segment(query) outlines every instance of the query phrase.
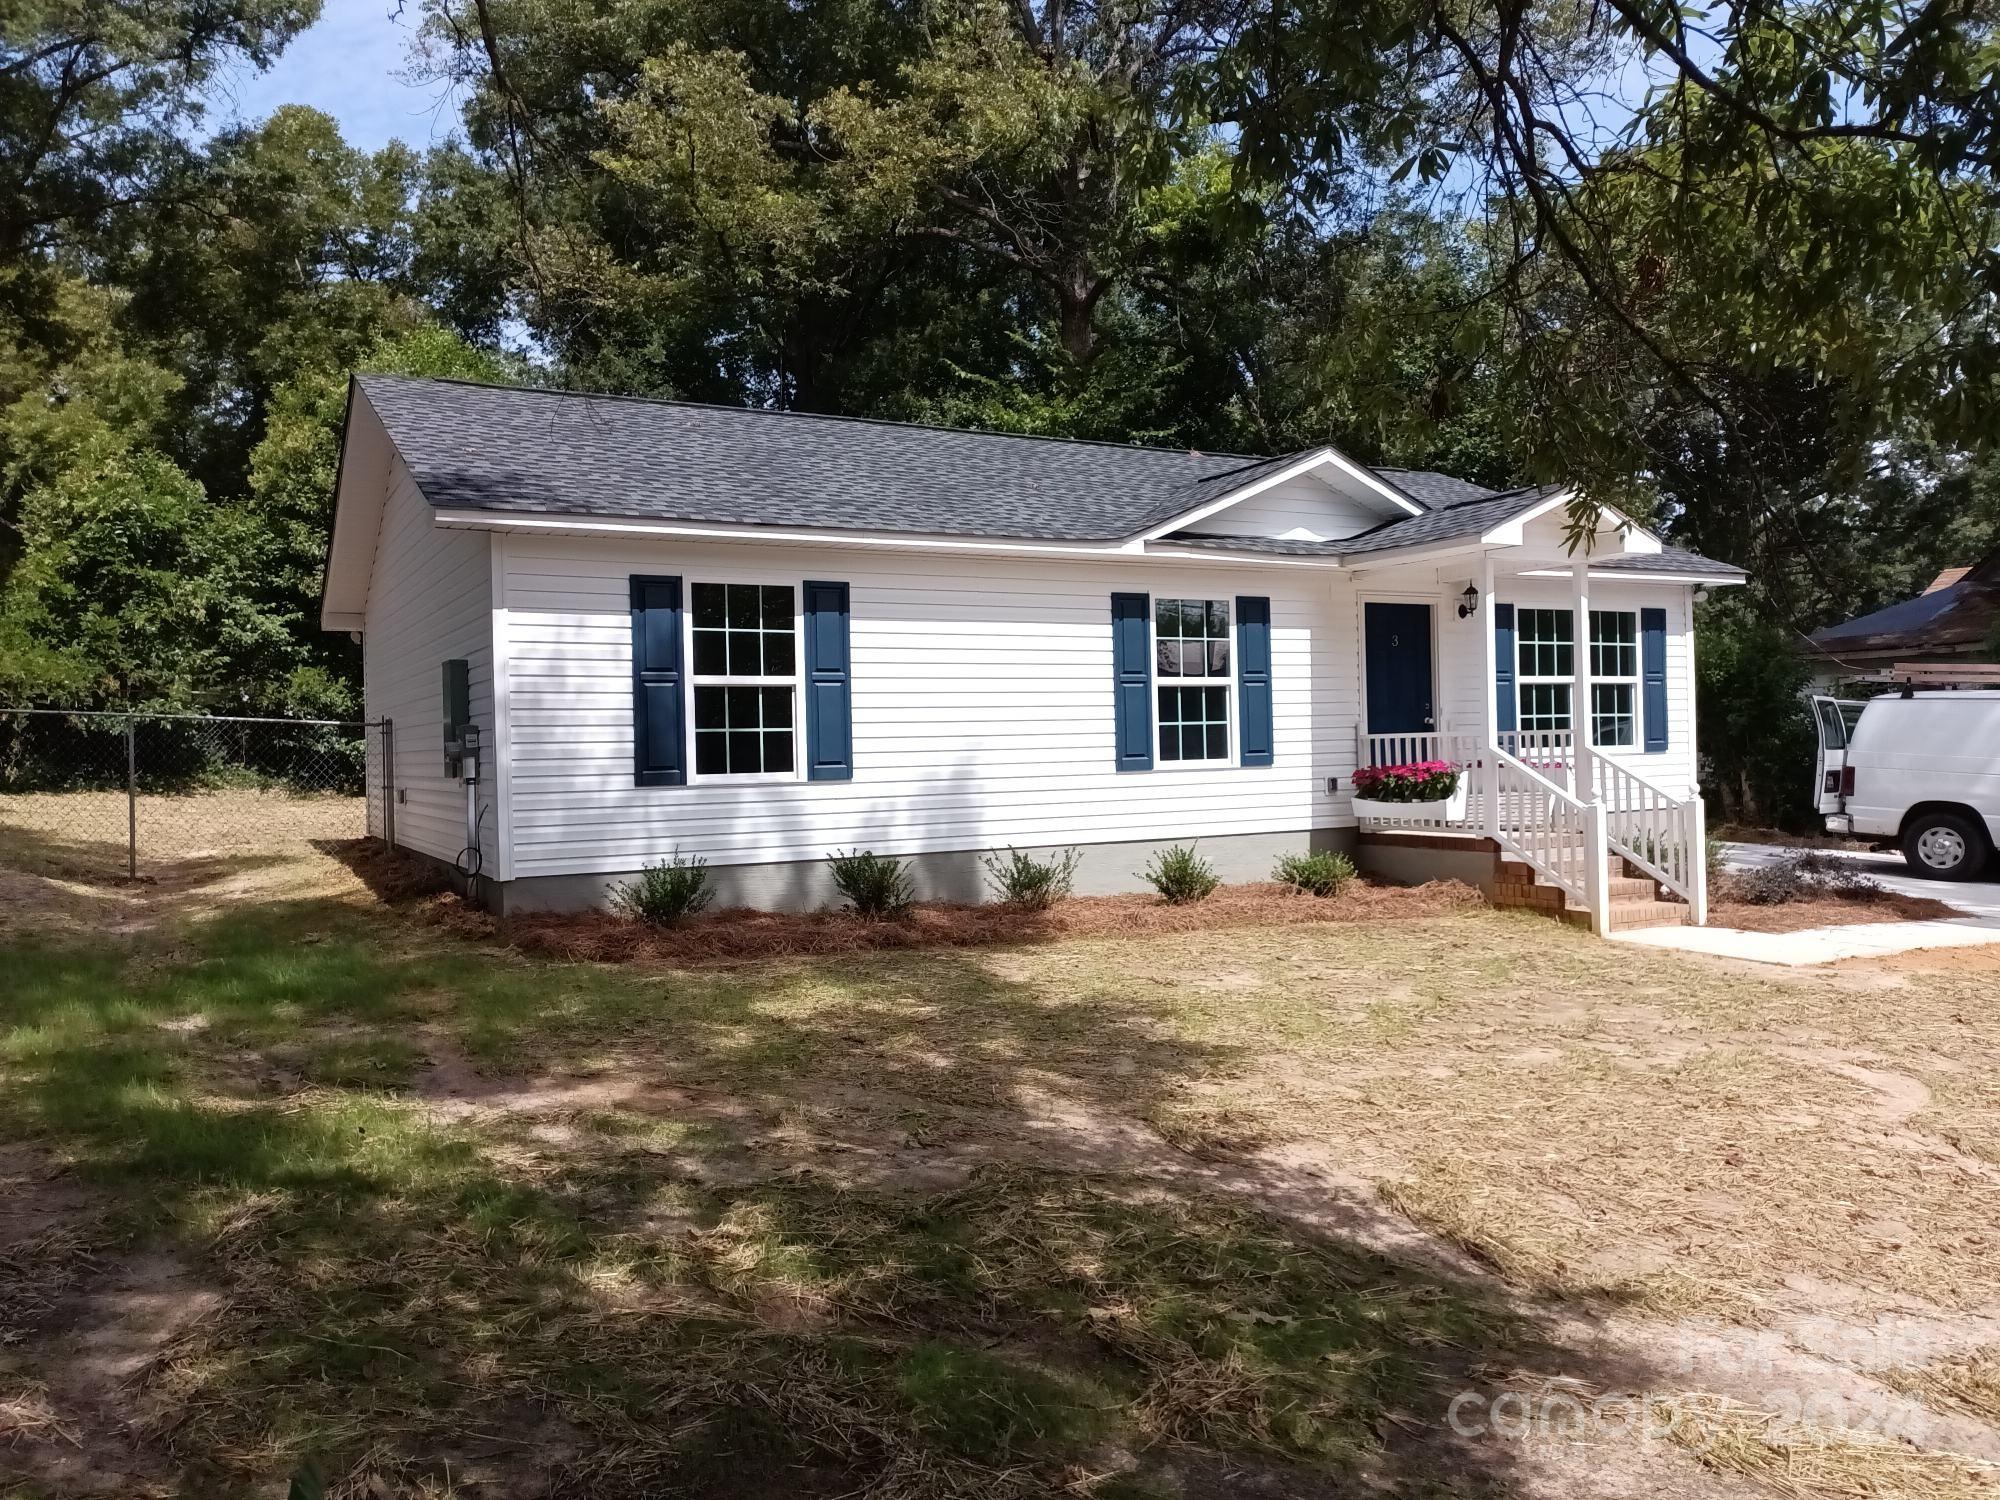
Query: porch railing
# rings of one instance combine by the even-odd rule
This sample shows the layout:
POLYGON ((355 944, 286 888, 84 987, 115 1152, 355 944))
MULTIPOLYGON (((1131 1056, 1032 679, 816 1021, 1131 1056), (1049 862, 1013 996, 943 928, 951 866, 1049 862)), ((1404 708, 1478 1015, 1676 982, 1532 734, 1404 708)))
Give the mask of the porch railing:
POLYGON ((1602 935, 1609 926, 1609 873, 1602 807, 1579 799, 1532 766, 1503 750, 1487 755, 1478 769, 1494 814, 1486 827, 1497 843, 1590 912, 1592 930, 1602 935))
POLYGON ((1679 800, 1620 763, 1601 755, 1590 756, 1593 797, 1604 809, 1607 842, 1615 852, 1688 902, 1693 925, 1706 924, 1706 844, 1704 808, 1699 796, 1679 800))
POLYGON ((1473 767, 1483 752, 1479 736, 1450 732, 1425 732, 1397 734, 1357 734, 1357 766, 1387 766, 1429 761, 1447 761, 1464 768, 1461 784, 1465 794, 1456 817, 1446 803, 1401 804, 1394 819, 1365 820, 1369 825, 1407 830, 1463 830, 1480 826, 1484 815, 1473 767))
POLYGON ((1447 804, 1408 804, 1388 818, 1361 820, 1368 828, 1484 834, 1591 911, 1593 928, 1601 933, 1609 928, 1609 856, 1617 854, 1686 902, 1693 925, 1706 924, 1705 818, 1699 795, 1679 799, 1618 761, 1587 750, 1579 757, 1573 731, 1501 731, 1497 748, 1484 746, 1481 736, 1445 731, 1399 734, 1357 734, 1357 764, 1363 767, 1442 759, 1463 767, 1464 803, 1455 811, 1447 804))

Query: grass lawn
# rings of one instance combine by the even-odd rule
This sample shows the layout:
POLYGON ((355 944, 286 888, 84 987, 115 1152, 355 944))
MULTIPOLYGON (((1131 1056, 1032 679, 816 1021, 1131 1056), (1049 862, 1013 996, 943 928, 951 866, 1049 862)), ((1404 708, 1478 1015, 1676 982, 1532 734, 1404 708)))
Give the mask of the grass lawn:
POLYGON ((2000 959, 1971 949, 1816 974, 1753 971, 1598 941, 1535 917, 1486 911, 691 968, 534 960, 383 903, 327 853, 220 856, 147 888, 99 882, 47 841, 0 838, 0 1494, 273 1495, 309 1459, 335 1495, 1103 1496, 1540 1495, 1994 1496, 2000 1428, 2000 959), (1594 1419, 1519 1439, 1500 1415, 1574 1408, 1594 1419))

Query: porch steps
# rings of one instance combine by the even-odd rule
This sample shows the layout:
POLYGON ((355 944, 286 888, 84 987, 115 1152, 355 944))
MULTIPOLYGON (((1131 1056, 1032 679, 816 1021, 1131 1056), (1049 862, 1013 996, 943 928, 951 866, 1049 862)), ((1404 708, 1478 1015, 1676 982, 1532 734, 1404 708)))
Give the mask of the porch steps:
MULTIPOLYGON (((1685 924, 1689 914, 1685 903, 1663 899, 1658 883, 1619 860, 1622 871, 1609 880, 1609 918, 1612 931, 1685 924)), ((1533 869, 1523 862, 1502 858, 1497 861, 1491 904, 1500 908, 1537 910, 1576 926, 1589 927, 1589 911, 1584 907, 1573 903, 1562 888, 1540 880, 1533 869)))

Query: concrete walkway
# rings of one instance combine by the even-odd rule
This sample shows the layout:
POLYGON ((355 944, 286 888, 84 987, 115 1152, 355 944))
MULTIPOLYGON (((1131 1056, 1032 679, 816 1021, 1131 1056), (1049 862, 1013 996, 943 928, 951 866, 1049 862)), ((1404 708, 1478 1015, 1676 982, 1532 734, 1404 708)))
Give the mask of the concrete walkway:
MULTIPOLYGON (((1953 907, 1961 915, 1930 920, 1832 926, 1787 933, 1760 933, 1718 926, 1650 928, 1612 934, 1613 940, 1788 966, 1808 966, 1857 957, 1882 956, 1922 949, 2000 943, 2000 881, 1948 882, 1914 877, 1900 856, 1836 850, 1815 851, 1851 861, 1883 887, 1909 895, 1936 899, 1953 907)), ((1729 843, 1722 845, 1725 869, 1746 870, 1776 863, 1801 851, 1781 846, 1729 843)))

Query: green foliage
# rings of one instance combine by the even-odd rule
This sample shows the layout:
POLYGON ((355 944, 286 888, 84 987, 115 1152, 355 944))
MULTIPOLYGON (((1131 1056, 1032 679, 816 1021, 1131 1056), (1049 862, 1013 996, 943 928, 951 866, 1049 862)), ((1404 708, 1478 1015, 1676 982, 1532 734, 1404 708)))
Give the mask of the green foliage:
POLYGON ((1054 852, 1046 859, 1037 859, 1010 847, 1004 859, 996 850, 982 857, 982 863, 994 885, 1005 901, 1027 910, 1044 910, 1070 895, 1074 876, 1082 858, 1082 851, 1074 847, 1054 852))
POLYGON ((1189 904, 1206 899, 1221 883, 1212 865, 1197 855, 1192 844, 1173 846, 1155 853, 1141 875, 1168 904, 1189 904))
POLYGON ((1697 711, 1704 792, 1714 801, 1720 820, 1804 828, 1814 823, 1812 787, 1816 737, 1806 696, 1809 669, 1789 632, 1765 619, 1737 590, 1723 591, 1697 610, 1697 711))
POLYGON ((675 850, 667 859, 646 866, 636 881, 616 884, 612 894, 613 907, 650 926, 669 927, 708 908, 715 896, 704 858, 698 855, 684 858, 675 850))
POLYGON ((214 506, 191 479, 158 454, 138 452, 72 470, 27 495, 20 522, 23 556, 0 596, 1 641, 20 643, 21 655, 0 657, 0 680, 12 693, 38 697, 62 687, 133 707, 182 708, 202 703, 216 684, 258 672, 283 642, 277 626, 246 597, 259 540, 241 515, 214 506))
POLYGON ((908 909, 915 899, 914 879, 904 861, 867 851, 837 852, 828 858, 834 887, 855 912, 870 919, 899 916, 908 909))
POLYGON ((1353 861, 1337 851, 1323 850, 1301 854, 1294 853, 1281 856, 1274 869, 1273 878, 1301 893, 1319 897, 1337 896, 1357 875, 1353 861))

